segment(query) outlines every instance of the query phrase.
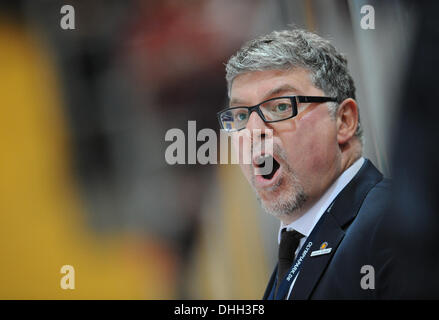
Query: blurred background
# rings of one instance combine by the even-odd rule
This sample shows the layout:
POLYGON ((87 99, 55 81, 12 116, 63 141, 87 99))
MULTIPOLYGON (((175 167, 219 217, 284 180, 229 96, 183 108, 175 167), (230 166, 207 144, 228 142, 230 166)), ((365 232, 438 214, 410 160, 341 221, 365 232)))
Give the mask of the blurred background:
POLYGON ((402 80, 407 72, 419 19, 413 5, 401 1, 253 0, 155 0, 96 1, 2 0, 0 8, 0 299, 260 299, 276 261, 278 220, 262 212, 251 190, 235 165, 168 165, 165 160, 165 133, 172 128, 180 128, 186 133, 188 120, 196 120, 197 130, 211 128, 219 132, 215 113, 227 104, 224 63, 246 40, 292 24, 314 31, 327 38, 347 56, 356 87, 365 138, 364 154, 387 176, 391 176, 392 129, 395 123, 402 80), (62 30, 60 8, 67 3, 75 9, 75 30, 62 30), (62 290, 60 267, 71 264, 75 269, 75 290, 62 290), (375 29, 361 29, 361 7, 368 4, 375 8, 375 29))

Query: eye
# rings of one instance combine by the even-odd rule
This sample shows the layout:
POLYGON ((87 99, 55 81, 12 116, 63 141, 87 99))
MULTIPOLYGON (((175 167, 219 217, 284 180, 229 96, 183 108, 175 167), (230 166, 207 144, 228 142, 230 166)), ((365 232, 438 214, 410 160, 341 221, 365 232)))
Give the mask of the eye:
POLYGON ((247 119, 247 114, 245 113, 239 113, 236 115, 236 119, 239 121, 243 121, 247 119))
POLYGON ((273 111, 275 112, 279 112, 281 113, 289 110, 291 106, 289 105, 291 104, 285 103, 280 103, 276 105, 273 111))

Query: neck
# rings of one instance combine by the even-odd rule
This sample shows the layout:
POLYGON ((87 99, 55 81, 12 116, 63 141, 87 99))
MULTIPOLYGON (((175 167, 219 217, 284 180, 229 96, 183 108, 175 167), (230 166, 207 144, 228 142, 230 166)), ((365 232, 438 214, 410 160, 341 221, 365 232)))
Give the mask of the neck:
POLYGON ((362 146, 360 141, 356 138, 353 139, 353 140, 340 147, 341 153, 341 168, 340 172, 338 176, 339 176, 345 171, 356 161, 362 156, 362 146))

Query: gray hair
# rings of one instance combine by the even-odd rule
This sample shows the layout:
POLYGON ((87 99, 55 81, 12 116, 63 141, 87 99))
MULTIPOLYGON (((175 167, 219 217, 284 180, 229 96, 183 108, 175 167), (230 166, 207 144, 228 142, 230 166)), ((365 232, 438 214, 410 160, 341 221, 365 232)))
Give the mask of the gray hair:
MULTIPOLYGON (((348 71, 346 58, 343 54, 339 53, 331 43, 314 33, 301 29, 291 29, 293 30, 274 31, 267 35, 261 36, 244 44, 237 53, 230 58, 226 65, 226 77, 229 95, 234 78, 240 74, 253 71, 260 71, 276 69, 290 69, 296 67, 301 67, 309 71, 313 85, 322 90, 325 94, 337 98, 337 103, 332 102, 328 104, 331 116, 335 117, 340 102, 348 98, 355 99, 355 86, 352 78, 348 71)), ((355 134, 363 144, 363 134, 359 119, 358 126, 355 134)))

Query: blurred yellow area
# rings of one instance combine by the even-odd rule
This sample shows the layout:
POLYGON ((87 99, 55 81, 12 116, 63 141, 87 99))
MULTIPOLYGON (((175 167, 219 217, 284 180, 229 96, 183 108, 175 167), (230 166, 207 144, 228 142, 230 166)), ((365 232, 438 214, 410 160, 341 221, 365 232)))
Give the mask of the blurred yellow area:
POLYGON ((193 268, 193 275, 191 281, 194 285, 192 294, 197 297, 211 299, 261 299, 270 275, 272 265, 267 263, 267 252, 261 235, 262 227, 257 216, 259 210, 253 194, 238 165, 233 166, 227 165, 220 165, 217 175, 219 186, 218 194, 214 194, 207 203, 211 204, 206 208, 204 225, 201 235, 193 268))
POLYGON ((95 234, 87 227, 84 211, 69 169, 70 154, 68 137, 55 70, 48 52, 41 42, 6 20, 0 19, 0 86, 0 153, 0 299, 155 299, 175 297, 174 287, 175 259, 168 249, 153 239, 141 239, 125 234, 106 236, 95 234), (72 265, 75 270, 75 290, 64 290, 59 286, 62 275, 59 271, 63 265, 72 265))

